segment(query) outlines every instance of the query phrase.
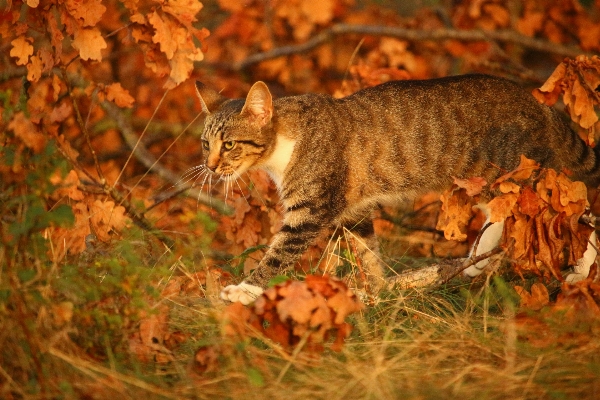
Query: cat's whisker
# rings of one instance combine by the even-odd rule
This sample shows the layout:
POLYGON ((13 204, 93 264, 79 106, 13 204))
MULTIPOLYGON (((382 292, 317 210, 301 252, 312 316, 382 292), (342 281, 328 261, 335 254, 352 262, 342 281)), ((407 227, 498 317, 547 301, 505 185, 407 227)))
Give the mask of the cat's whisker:
POLYGON ((240 185, 238 181, 238 179, 242 180, 242 182, 246 183, 241 178, 240 174, 236 172, 234 174, 235 179, 234 180, 236 184, 239 189, 241 194, 244 198, 247 204, 250 205, 249 201, 243 190, 240 185))
POLYGON ((196 166, 195 166, 184 171, 181 177, 178 181, 174 183, 172 187, 175 187, 187 184, 190 180, 194 179, 194 174, 203 172, 207 169, 206 168, 204 164, 196 166))

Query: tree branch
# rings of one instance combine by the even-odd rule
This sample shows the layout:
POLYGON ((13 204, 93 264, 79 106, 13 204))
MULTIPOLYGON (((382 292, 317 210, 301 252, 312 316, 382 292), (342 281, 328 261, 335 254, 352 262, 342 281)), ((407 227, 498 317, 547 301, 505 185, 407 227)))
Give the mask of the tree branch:
MULTIPOLYGON (((138 138, 129 122, 117 106, 108 102, 103 102, 102 106, 112 120, 114 120, 128 146, 134 151, 134 155, 143 165, 152 170, 164 179, 174 185, 177 190, 184 189, 188 189, 187 187, 183 188, 181 182, 181 176, 177 174, 160 164, 156 158, 142 143, 138 143, 138 138)), ((210 207, 222 214, 228 215, 232 213, 231 208, 227 204, 204 193, 199 190, 190 189, 189 195, 195 198, 201 203, 210 207)))
POLYGON ((460 30, 448 28, 442 28, 434 30, 410 29, 401 27, 342 24, 336 24, 314 36, 304 43, 279 47, 265 52, 254 54, 241 61, 224 67, 236 71, 242 70, 254 64, 283 56, 307 52, 329 41, 336 36, 352 34, 393 37, 400 39, 412 41, 434 41, 457 40, 466 42, 487 41, 516 44, 529 49, 565 57, 574 57, 586 53, 578 47, 559 44, 523 35, 513 30, 484 31, 480 30, 460 30))

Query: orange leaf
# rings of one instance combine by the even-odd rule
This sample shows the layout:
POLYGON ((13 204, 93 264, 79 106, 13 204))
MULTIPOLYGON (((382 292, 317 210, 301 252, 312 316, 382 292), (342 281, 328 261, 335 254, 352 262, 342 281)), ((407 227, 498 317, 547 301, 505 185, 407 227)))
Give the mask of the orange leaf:
POLYGON ((489 202, 487 206, 490 212, 490 222, 501 222, 505 220, 508 216, 512 215, 512 211, 518 199, 518 195, 513 193, 509 193, 496 197, 489 202))
POLYGON ((573 107, 573 112, 579 117, 578 122, 580 126, 586 129, 590 128, 598 121, 598 117, 594 109, 594 102, 589 96, 585 88, 581 84, 579 80, 575 80, 572 89, 572 95, 576 98, 573 107))
POLYGON ((529 186, 525 186, 523 190, 518 199, 519 208, 520 212, 531 217, 533 217, 538 214, 539 211, 542 204, 539 198, 533 190, 529 186))
POLYGON ((521 307, 532 310, 539 310, 545 306, 549 304, 549 293, 545 285, 536 282, 531 286, 531 294, 521 286, 515 286, 515 290, 519 295, 521 299, 521 307))
POLYGON ((106 8, 102 3, 102 0, 66 0, 66 7, 69 13, 77 20, 81 22, 83 27, 93 27, 101 20, 106 8))
POLYGON ((53 198, 58 199, 65 196, 73 200, 83 200, 84 196, 83 193, 78 188, 79 182, 80 184, 79 178, 75 170, 71 170, 64 179, 58 174, 53 175, 50 179, 51 183, 57 187, 52 196, 53 198))
POLYGON ((107 45, 98 28, 95 27, 90 29, 80 29, 75 31, 74 38, 72 44, 75 49, 79 51, 81 59, 86 60, 94 60, 99 61, 102 59, 101 50, 107 48, 107 45))
POLYGON ((27 118, 23 112, 18 112, 13 118, 8 125, 8 129, 13 131, 16 137, 20 138, 25 145, 30 148, 36 153, 40 153, 46 145, 46 138, 37 128, 30 119, 27 118))
POLYGON ((466 194, 472 197, 476 195, 480 194, 483 188, 487 183, 484 178, 478 177, 463 179, 458 178, 454 178, 454 182, 457 186, 466 190, 466 194))
POLYGON ((499 186, 499 190, 503 193, 519 193, 521 187, 514 183, 506 181, 502 182, 501 182, 499 186))
POLYGON ((520 163, 518 167, 514 170, 507 173, 503 175, 496 180, 492 186, 494 188, 503 182, 509 179, 513 179, 518 181, 522 180, 526 180, 530 178, 533 171, 539 169, 539 165, 536 161, 529 159, 522 154, 520 157, 520 163))
POLYGON ((468 197, 465 190, 461 189, 449 189, 440 196, 442 203, 442 211, 437 221, 436 229, 444 231, 444 235, 447 240, 463 241, 467 239, 466 228, 472 215, 472 198, 468 197))
POLYGON ((25 65, 28 63, 30 55, 33 55, 34 49, 31 43, 33 39, 28 37, 20 36, 12 41, 11 42, 12 48, 10 52, 11 57, 19 58, 16 62, 17 65, 25 65))
POLYGON ((31 61, 27 66, 27 70, 28 72, 27 76, 27 80, 31 82, 37 82, 40 78, 42 74, 42 62, 40 58, 36 55, 31 57, 31 61))
POLYGON ((107 201, 103 202, 97 199, 90 205, 91 223, 98 238, 102 241, 106 241, 110 240, 110 231, 120 231, 126 224, 125 208, 121 206, 115 206, 114 201, 107 201))
POLYGON ((121 107, 131 108, 135 100, 129 93, 127 90, 122 87, 120 83, 114 83, 106 87, 107 99, 113 102, 118 106, 121 107))

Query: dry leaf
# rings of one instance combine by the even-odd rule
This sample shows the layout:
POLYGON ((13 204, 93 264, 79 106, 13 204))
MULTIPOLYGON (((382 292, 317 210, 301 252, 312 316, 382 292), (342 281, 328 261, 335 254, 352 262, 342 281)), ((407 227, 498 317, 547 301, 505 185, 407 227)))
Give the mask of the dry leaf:
POLYGON ((454 183, 460 188, 464 188, 467 195, 472 197, 480 194, 482 190, 487 184, 486 180, 480 177, 476 177, 464 179, 454 177, 454 183))
POLYGON ((102 58, 101 50, 107 48, 107 45, 98 28, 94 27, 89 29, 80 29, 75 31, 74 38, 72 43, 73 47, 79 51, 80 57, 84 60, 91 60, 100 61, 102 58))
POLYGON ((120 83, 114 83, 106 86, 106 98, 110 101, 114 102, 119 107, 131 108, 135 100, 129 93, 126 89, 123 88, 120 83))
POLYGON ((522 309, 523 308, 533 310, 539 310, 549 304, 549 293, 545 285, 537 282, 532 285, 530 293, 521 286, 515 286, 515 289, 519 295, 521 299, 520 305, 522 309))
POLYGON ((513 208, 517 202, 519 195, 512 193, 508 193, 496 197, 489 202, 488 202, 487 206, 490 212, 490 222, 502 222, 513 213, 513 208))
POLYGON ((12 41, 11 42, 12 48, 10 51, 10 56, 12 57, 19 58, 16 62, 17 65, 26 65, 29 61, 29 56, 33 55, 34 49, 32 44, 33 40, 32 38, 20 36, 12 41))

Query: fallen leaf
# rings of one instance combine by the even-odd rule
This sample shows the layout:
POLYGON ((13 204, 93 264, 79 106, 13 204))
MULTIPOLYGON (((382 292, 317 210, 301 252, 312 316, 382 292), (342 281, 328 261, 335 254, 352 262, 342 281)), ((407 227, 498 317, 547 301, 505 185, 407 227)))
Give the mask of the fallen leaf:
POLYGON ((464 179, 454 177, 454 182, 457 186, 466 190, 466 194, 472 197, 481 193, 482 190, 487 184, 486 180, 480 177, 476 177, 464 179))
POLYGON ((490 222, 502 222, 513 213, 513 208, 517 202, 518 198, 518 195, 514 193, 508 193, 495 197, 486 205, 490 212, 490 222))
POLYGON ((539 310, 548 305, 550 301, 549 297, 549 293, 545 285, 541 283, 536 282, 531 286, 530 293, 521 286, 515 286, 514 289, 519 295, 521 299, 520 304, 521 308, 533 310, 539 310))

